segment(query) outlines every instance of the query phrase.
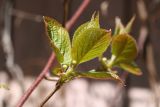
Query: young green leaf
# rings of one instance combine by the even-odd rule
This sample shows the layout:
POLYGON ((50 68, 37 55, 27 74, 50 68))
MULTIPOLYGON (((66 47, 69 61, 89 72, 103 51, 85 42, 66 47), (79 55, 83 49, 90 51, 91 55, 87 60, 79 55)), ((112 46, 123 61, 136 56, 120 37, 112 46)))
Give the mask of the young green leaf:
POLYGON ((122 23, 120 18, 118 17, 116 17, 115 20, 115 27, 114 34, 112 35, 117 35, 123 32, 125 28, 124 27, 122 23))
POLYGON ((58 61, 62 64, 64 64, 69 65, 71 61, 71 47, 69 35, 66 29, 63 28, 62 25, 55 20, 51 18, 43 16, 45 17, 43 17, 45 24, 47 33, 49 38, 54 51, 57 57, 58 61))
POLYGON ((111 48, 112 56, 111 60, 112 58, 113 60, 112 62, 116 63, 129 62, 133 61, 137 55, 137 49, 135 39, 128 34, 123 34, 119 35, 113 37, 111 48))
POLYGON ((107 79, 118 80, 119 82, 123 82, 122 81, 117 74, 116 74, 112 72, 105 72, 107 71, 103 72, 94 71, 91 71, 87 72, 76 72, 78 73, 77 77, 81 77, 88 78, 98 79, 107 80, 107 79))
MULTIPOLYGON (((78 27, 78 29, 75 31, 72 42, 76 41, 77 37, 80 36, 82 32, 84 32, 86 30, 91 28, 100 28, 100 25, 99 25, 99 14, 97 14, 97 15, 95 13, 92 16, 91 20, 83 24, 80 27, 78 27), (96 15, 96 16, 95 16, 96 15)), ((74 43, 72 43, 73 45, 74 43)))
POLYGON ((116 17, 115 22, 116 26, 115 27, 114 35, 117 35, 125 33, 130 33, 133 23, 135 19, 135 16, 133 16, 130 21, 129 21, 125 27, 124 26, 122 23, 120 18, 118 17, 116 17))
POLYGON ((120 63, 119 66, 126 71, 133 74, 138 75, 142 75, 142 73, 140 69, 136 64, 137 63, 131 62, 133 63, 120 63))
POLYGON ((111 39, 111 32, 109 31, 104 30, 104 29, 95 28, 91 28, 84 31, 85 32, 80 33, 80 35, 75 38, 77 39, 74 39, 72 47, 72 59, 76 61, 77 63, 78 64, 92 59, 101 55, 106 50, 110 43, 111 39))
POLYGON ((130 33, 133 23, 135 19, 135 14, 128 23, 125 28, 126 33, 130 33))

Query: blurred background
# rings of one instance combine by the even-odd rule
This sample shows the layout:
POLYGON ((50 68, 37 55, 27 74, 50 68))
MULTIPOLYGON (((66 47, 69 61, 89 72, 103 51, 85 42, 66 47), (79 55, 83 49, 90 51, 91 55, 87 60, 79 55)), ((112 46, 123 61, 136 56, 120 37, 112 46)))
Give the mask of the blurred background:
MULTIPOLYGON (((160 0, 87 0, 89 3, 83 12, 69 31, 72 39, 73 33, 78 26, 87 21, 90 20, 91 16, 94 11, 99 11, 100 15, 100 23, 102 28, 114 30, 116 17, 120 17, 123 23, 126 25, 133 15, 136 15, 131 34, 137 41, 137 45, 139 50, 139 54, 136 60, 143 73, 143 76, 136 76, 129 74, 126 78, 126 86, 120 86, 116 83, 111 81, 105 81, 86 79, 77 79, 66 85, 53 97, 49 101, 46 105, 46 107, 114 107, 160 107, 160 87, 159 83, 160 71, 160 45, 159 41, 160 37, 160 0)), ((30 86, 43 69, 48 59, 52 52, 49 42, 45 34, 44 24, 42 21, 42 16, 49 16, 54 18, 60 22, 64 23, 71 18, 84 0, 0 0, 0 84, 6 84, 9 88, 9 90, 0 89, 0 107, 15 107, 18 101, 23 94, 30 86)), ((55 82, 43 80, 26 102, 23 107, 37 107, 54 87, 55 82)), ((79 69, 83 70, 87 70, 93 67, 97 67, 98 65, 96 59, 81 65, 79 69)))

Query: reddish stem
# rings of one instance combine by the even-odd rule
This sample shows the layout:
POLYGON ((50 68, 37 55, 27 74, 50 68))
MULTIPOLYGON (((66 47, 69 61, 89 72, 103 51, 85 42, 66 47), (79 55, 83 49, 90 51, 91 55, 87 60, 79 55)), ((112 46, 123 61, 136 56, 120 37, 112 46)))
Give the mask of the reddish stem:
POLYGON ((26 92, 21 98, 17 105, 17 107, 22 107, 25 102, 34 90, 39 84, 41 82, 45 75, 48 71, 52 63, 55 58, 55 54, 53 53, 52 53, 46 65, 40 74, 36 79, 34 82, 26 92))
MULTIPOLYGON (((47 63, 42 71, 31 86, 30 87, 24 94, 20 99, 16 107, 22 107, 25 102, 26 102, 28 98, 35 89, 43 79, 49 70, 50 66, 51 66, 53 61, 54 61, 55 57, 55 55, 56 54, 52 53, 47 63)), ((88 5, 90 1, 91 0, 83 0, 82 4, 81 4, 75 13, 72 17, 67 23, 66 25, 66 29, 67 29, 69 30, 73 25, 82 13, 84 10, 88 5)))
POLYGON ((70 29, 74 24, 79 17, 88 5, 90 1, 91 0, 83 0, 82 4, 80 5, 78 9, 69 21, 67 22, 65 27, 68 29, 70 29))

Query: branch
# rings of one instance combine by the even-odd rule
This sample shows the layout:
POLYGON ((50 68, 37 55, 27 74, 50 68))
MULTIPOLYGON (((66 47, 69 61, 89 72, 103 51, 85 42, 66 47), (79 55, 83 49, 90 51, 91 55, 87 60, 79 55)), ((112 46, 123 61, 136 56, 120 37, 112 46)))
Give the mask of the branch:
POLYGON ((158 81, 157 74, 157 70, 155 66, 154 53, 153 48, 151 44, 152 43, 148 44, 147 48, 146 52, 147 50, 146 60, 146 64, 149 76, 148 75, 149 81, 149 83, 154 95, 155 106, 158 107, 159 107, 159 101, 160 97, 159 92, 158 82, 156 81, 158 81))
POLYGON ((90 1, 91 0, 83 0, 82 4, 80 5, 78 9, 69 21, 67 22, 65 27, 68 29, 70 29, 74 24, 79 17, 88 5, 90 1))
POLYGON ((55 89, 50 93, 40 105, 40 107, 43 107, 48 100, 61 88, 62 84, 60 84, 57 82, 55 89))
POLYGON ((36 79, 34 82, 26 92, 25 94, 24 92, 24 94, 20 99, 16 107, 22 107, 23 105, 31 94, 39 84, 47 73, 52 63, 55 58, 55 54, 53 52, 49 59, 46 65, 40 74, 36 79))
POLYGON ((148 6, 147 8, 146 2, 143 0, 138 0, 137 4, 138 6, 138 10, 140 18, 143 23, 142 27, 141 27, 139 39, 138 44, 140 50, 141 52, 142 50, 143 54, 147 54, 145 56, 145 63, 147 68, 149 81, 149 84, 154 95, 155 106, 158 107, 159 107, 160 104, 159 103, 160 96, 159 95, 159 88, 157 84, 158 84, 157 71, 155 64, 154 53, 154 51, 152 45, 150 41, 146 41, 149 39, 149 35, 151 34, 150 19, 152 17, 149 17, 150 11, 148 6), (145 50, 146 53, 144 53, 145 50))
MULTIPOLYGON (((44 78, 48 71, 52 63, 55 58, 55 54, 53 52, 49 59, 46 65, 40 74, 36 79, 35 81, 22 97, 20 99, 16 107, 22 107, 23 105, 34 90, 42 80, 44 78)), ((76 12, 71 19, 67 22, 66 26, 67 27, 65 28, 69 30, 73 25, 82 13, 84 10, 88 5, 90 1, 91 0, 83 0, 82 4, 81 4, 76 12)))
POLYGON ((37 22, 42 22, 42 16, 40 15, 30 13, 22 11, 17 9, 13 9, 11 15, 15 16, 20 19, 23 20, 21 19, 25 19, 37 22))

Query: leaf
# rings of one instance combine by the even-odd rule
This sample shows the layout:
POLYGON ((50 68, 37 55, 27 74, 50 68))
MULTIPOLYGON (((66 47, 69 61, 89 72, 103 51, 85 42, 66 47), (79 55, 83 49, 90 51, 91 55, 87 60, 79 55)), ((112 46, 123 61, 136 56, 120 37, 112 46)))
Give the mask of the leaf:
POLYGON ((104 29, 95 28, 92 28, 88 29, 83 32, 78 36, 74 39, 72 47, 72 59, 76 61, 77 63, 78 64, 92 59, 101 55, 106 50, 110 43, 111 39, 111 32, 109 31, 104 30, 104 29))
POLYGON ((132 63, 134 62, 130 63, 120 63, 120 67, 126 71, 133 74, 138 75, 142 75, 142 73, 140 69, 136 64, 137 63, 132 63))
POLYGON ((113 58, 112 62, 116 63, 129 62, 133 61, 137 55, 137 51, 136 42, 134 38, 133 38, 128 34, 122 34, 120 35, 114 36, 113 38, 111 48, 112 56, 111 60, 113 58))
POLYGON ((62 64, 64 64, 69 65, 71 61, 71 47, 69 35, 66 29, 62 27, 62 25, 55 20, 49 17, 44 16, 43 18, 45 23, 47 33, 53 49, 57 57, 58 61, 62 64))
POLYGON ((76 76, 81 77, 90 78, 97 79, 108 80, 106 79, 117 80, 120 82, 122 82, 122 81, 117 74, 116 74, 112 72, 108 72, 104 71, 105 72, 100 71, 102 72, 94 71, 91 71, 87 72, 76 72, 79 74, 76 76))
POLYGON ((124 26, 122 23, 120 18, 118 17, 115 18, 115 22, 116 26, 115 28, 114 35, 117 35, 125 33, 130 33, 133 23, 135 19, 135 16, 133 16, 130 21, 129 21, 125 27, 124 26))
POLYGON ((115 30, 113 35, 117 35, 123 33, 125 28, 124 27, 122 23, 120 18, 118 17, 116 17, 115 20, 115 30))
MULTIPOLYGON (((95 12, 92 16, 91 20, 85 23, 78 27, 79 28, 75 31, 72 42, 76 41, 77 37, 81 35, 81 33, 88 29, 93 28, 100 28, 99 21, 99 14, 95 15, 97 14, 95 12)), ((72 44, 74 44, 73 42, 72 44)))
POLYGON ((135 14, 128 23, 125 28, 126 33, 130 33, 133 23, 135 19, 135 14))

